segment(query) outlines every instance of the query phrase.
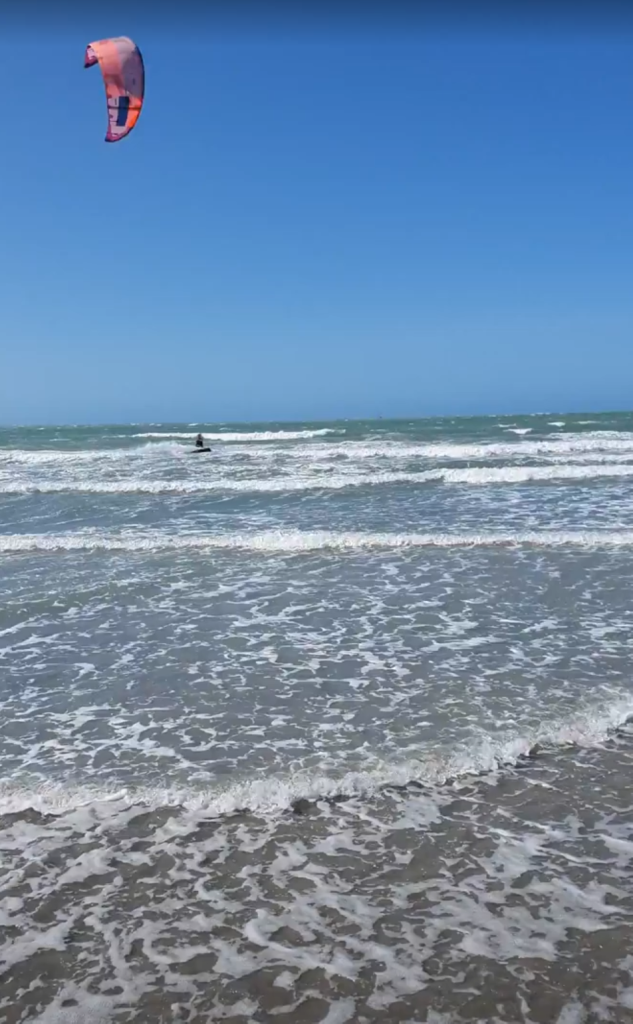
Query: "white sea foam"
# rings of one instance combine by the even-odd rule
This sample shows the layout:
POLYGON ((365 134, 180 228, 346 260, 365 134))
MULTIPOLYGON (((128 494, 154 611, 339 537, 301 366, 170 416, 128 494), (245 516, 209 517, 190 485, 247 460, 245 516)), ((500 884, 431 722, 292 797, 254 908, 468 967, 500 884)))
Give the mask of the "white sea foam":
MULTIPOLYGON (((224 442, 248 441, 252 442, 263 441, 275 441, 298 440, 338 433, 335 428, 319 428, 294 431, 290 430, 237 432, 204 432, 204 441, 224 442)), ((192 441, 194 435, 190 432, 175 432, 162 431, 158 432, 141 432, 130 436, 141 438, 164 439, 178 439, 192 441)))
POLYGON ((479 485, 494 484, 509 484, 533 482, 579 481, 606 478, 624 478, 633 476, 633 464, 559 464, 548 466, 475 467, 439 470, 436 474, 430 472, 429 476, 434 476, 446 483, 479 485))
POLYGON ((0 783, 0 813, 15 813, 31 807, 43 813, 60 814, 85 806, 102 807, 101 815, 108 815, 108 809, 142 805, 150 807, 179 806, 211 816, 220 816, 246 809, 263 815, 286 810, 298 800, 318 801, 340 797, 369 799, 387 787, 403 787, 414 784, 430 787, 443 786, 447 781, 511 768, 541 748, 599 747, 618 729, 633 717, 633 695, 622 696, 598 706, 588 706, 570 719, 546 722, 529 734, 482 735, 466 744, 443 750, 436 748, 426 753, 421 749, 417 757, 397 762, 378 762, 363 770, 332 773, 301 771, 286 775, 251 778, 237 783, 207 787, 122 787, 102 789, 95 786, 41 785, 29 789, 8 781, 0 783))
POLYGON ((390 458, 469 461, 502 460, 511 460, 539 457, 559 459, 569 456, 576 458, 594 458, 598 464, 606 457, 610 459, 633 459, 633 434, 619 437, 567 434, 563 432, 541 440, 528 440, 517 442, 504 442, 461 443, 447 442, 423 443, 388 441, 378 443, 367 441, 357 441, 335 444, 316 444, 297 450, 292 454, 315 458, 328 455, 342 456, 351 459, 390 458))
POLYGON ((59 493, 107 494, 183 494, 235 492, 248 493, 278 493, 316 490, 327 491, 392 484, 413 484, 422 485, 438 483, 478 486, 535 482, 586 481, 608 478, 630 478, 633 474, 633 464, 584 464, 524 466, 439 468, 414 472, 400 472, 368 469, 365 473, 351 472, 290 473, 286 475, 246 477, 196 475, 177 480, 140 477, 99 480, 79 478, 56 480, 14 480, 10 476, 0 480, 0 493, 11 494, 59 493))
MULTIPOLYGON (((444 479, 451 480, 441 462, 504 462, 509 465, 491 467, 503 483, 503 473, 507 471, 509 483, 518 466, 520 476, 535 479, 549 474, 546 462, 556 463, 556 478, 604 475, 601 466, 633 463, 633 432, 598 431, 581 434, 562 431, 544 438, 485 442, 418 442, 410 440, 328 440, 322 437, 297 437, 296 444, 252 444, 244 434, 230 435, 231 445, 217 444, 211 457, 203 461, 189 459, 189 449, 164 433, 134 446, 78 451, 16 449, 0 451, 0 492, 27 493, 31 490, 83 489, 107 493, 109 488, 101 486, 105 476, 117 486, 113 489, 134 491, 136 477, 143 479, 142 488, 152 494, 157 487, 150 478, 171 474, 175 468, 189 480, 207 479, 210 471, 220 476, 216 486, 245 490, 245 470, 260 481, 254 489, 283 490, 287 479, 291 489, 320 485, 315 476, 301 483, 305 471, 327 471, 333 488, 367 482, 362 479, 354 480, 353 473, 370 475, 368 482, 396 482, 414 477, 394 476, 399 462, 408 462, 407 473, 413 473, 413 464, 418 461, 420 479, 434 480, 432 473, 445 473, 444 479), (271 478, 267 467, 272 463, 285 474, 271 478), (538 460, 537 468, 521 465, 527 460, 538 460), (240 479, 236 480, 236 468, 241 468, 240 479)), ((468 466, 466 475, 452 477, 458 482, 487 482, 485 466, 468 466)), ((166 482, 166 490, 179 490, 174 480, 166 482)), ((270 434, 269 441, 280 439, 270 434)), ((607 475, 619 475, 617 469, 607 475)))
MULTIPOLYGON (((561 462, 568 458, 582 462, 625 462, 633 460, 633 433, 610 431, 578 433, 559 431, 544 438, 497 442, 418 442, 406 439, 326 440, 322 435, 329 433, 325 430, 290 433, 269 432, 264 439, 270 442, 292 439, 299 443, 289 446, 270 443, 260 447, 251 442, 265 436, 244 434, 217 435, 217 440, 231 440, 231 446, 217 445, 211 461, 213 466, 232 464, 237 455, 259 472, 264 459, 286 459, 289 466, 339 462, 348 465, 370 461, 423 460, 427 462, 503 460, 512 463, 532 458, 561 462)), ((136 465, 159 465, 162 457, 166 468, 187 456, 187 468, 195 469, 195 465, 209 466, 209 460, 195 464, 189 459, 190 447, 178 443, 178 438, 191 442, 191 435, 152 434, 153 440, 132 446, 75 450, 53 449, 0 449, 0 470, 8 477, 19 467, 68 472, 85 464, 93 475, 116 464, 133 472, 136 465)))
POLYGON ((504 458, 513 459, 533 456, 595 454, 603 452, 633 456, 633 433, 623 432, 588 432, 583 434, 561 431, 539 440, 528 439, 510 443, 484 442, 476 444, 448 443, 438 443, 431 445, 420 445, 417 451, 430 457, 468 459, 504 458))
POLYGON ((35 552, 158 552, 162 550, 198 551, 239 550, 266 553, 297 554, 323 550, 346 552, 387 549, 527 547, 553 549, 567 547, 583 549, 633 548, 633 530, 573 531, 552 530, 497 533, 493 532, 469 533, 415 533, 310 531, 280 530, 218 534, 171 534, 165 530, 143 531, 109 531, 85 530, 60 534, 18 534, 0 535, 0 554, 35 552))

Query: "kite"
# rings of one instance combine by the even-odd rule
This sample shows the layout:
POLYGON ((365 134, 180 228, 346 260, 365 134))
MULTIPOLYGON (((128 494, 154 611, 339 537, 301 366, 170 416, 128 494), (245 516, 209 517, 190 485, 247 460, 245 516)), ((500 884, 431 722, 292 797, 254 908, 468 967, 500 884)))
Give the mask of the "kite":
POLYGON ((94 42, 89 44, 86 49, 84 67, 88 68, 97 63, 100 67, 106 90, 108 117, 108 130, 105 138, 106 142, 116 142, 126 136, 134 127, 139 117, 143 105, 144 91, 144 66, 141 54, 135 43, 127 37, 117 37, 94 42))

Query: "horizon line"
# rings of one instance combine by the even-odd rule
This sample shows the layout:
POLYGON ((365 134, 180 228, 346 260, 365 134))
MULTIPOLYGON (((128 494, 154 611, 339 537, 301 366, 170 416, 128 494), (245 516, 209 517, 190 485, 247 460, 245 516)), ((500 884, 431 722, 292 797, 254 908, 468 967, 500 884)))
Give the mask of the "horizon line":
POLYGON ((165 427, 169 426, 192 427, 224 426, 229 427, 280 424, 292 425, 303 424, 323 424, 346 423, 424 421, 450 419, 458 420, 493 418, 502 416, 506 418, 513 417, 576 416, 583 415, 627 415, 633 410, 613 408, 600 410, 590 409, 563 410, 555 409, 535 412, 501 411, 486 413, 471 413, 423 415, 400 415, 394 416, 384 415, 323 418, 284 418, 241 420, 201 420, 195 421, 173 420, 101 421, 83 422, 47 422, 0 423, 0 430, 23 429, 49 429, 62 427, 71 429, 146 426, 165 427))

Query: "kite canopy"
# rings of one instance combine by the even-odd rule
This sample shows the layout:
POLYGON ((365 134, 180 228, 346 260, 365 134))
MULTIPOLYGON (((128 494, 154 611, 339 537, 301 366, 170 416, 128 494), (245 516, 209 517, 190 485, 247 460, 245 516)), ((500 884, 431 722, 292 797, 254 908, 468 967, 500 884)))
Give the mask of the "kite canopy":
POLYGON ((106 142, 116 142, 128 134, 134 127, 142 109, 144 93, 144 67, 141 53, 133 41, 126 37, 117 37, 90 43, 86 49, 84 67, 88 68, 96 63, 100 65, 106 91, 108 114, 108 130, 106 136, 106 142))

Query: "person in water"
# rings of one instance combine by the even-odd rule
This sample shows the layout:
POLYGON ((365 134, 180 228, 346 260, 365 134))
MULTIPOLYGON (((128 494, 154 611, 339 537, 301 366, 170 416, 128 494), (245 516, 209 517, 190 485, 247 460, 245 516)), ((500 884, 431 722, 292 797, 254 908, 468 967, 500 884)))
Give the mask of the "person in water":
POLYGON ((195 441, 195 446, 196 448, 200 448, 204 447, 204 441, 203 437, 201 433, 198 433, 198 434, 195 441))

